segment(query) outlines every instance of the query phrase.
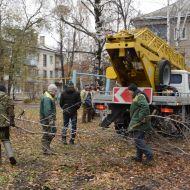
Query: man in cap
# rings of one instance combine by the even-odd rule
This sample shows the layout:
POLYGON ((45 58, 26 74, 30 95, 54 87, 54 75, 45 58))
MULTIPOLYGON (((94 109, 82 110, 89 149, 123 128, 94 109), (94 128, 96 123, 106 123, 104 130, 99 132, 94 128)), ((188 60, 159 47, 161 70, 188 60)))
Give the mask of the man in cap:
POLYGON ((6 89, 4 85, 0 85, 0 139, 2 142, 4 146, 10 161, 11 165, 16 165, 16 160, 14 157, 13 150, 10 141, 10 126, 15 127, 14 116, 15 118, 14 109, 14 104, 12 100, 10 98, 6 93, 6 89))
POLYGON ((63 114, 64 126, 62 132, 62 140, 65 145, 67 144, 66 138, 67 136, 67 130, 70 123, 71 121, 71 133, 70 144, 74 144, 76 134, 77 126, 77 110, 80 108, 81 104, 81 100, 79 92, 75 90, 73 82, 70 79, 67 84, 64 92, 62 92, 60 99, 60 106, 63 110, 63 114))
POLYGON ((42 140, 42 149, 44 154, 48 154, 48 155, 52 154, 56 154, 50 149, 50 145, 52 141, 55 136, 56 130, 57 130, 55 126, 56 114, 55 95, 56 97, 57 92, 57 88, 55 84, 50 84, 47 91, 45 91, 41 99, 40 106, 40 123, 42 124, 44 135, 43 133, 42 140))
POLYGON ((136 147, 136 156, 132 158, 134 161, 141 162, 143 161, 143 153, 146 157, 146 159, 143 163, 147 165, 149 165, 152 163, 153 159, 153 154, 151 149, 146 145, 144 141, 145 135, 146 132, 151 129, 151 126, 150 119, 146 118, 150 115, 150 110, 148 102, 148 99, 144 93, 140 91, 134 83, 131 83, 128 87, 128 88, 132 95, 133 100, 131 105, 130 108, 130 116, 131 120, 129 124, 128 131, 132 133, 133 135, 136 147))

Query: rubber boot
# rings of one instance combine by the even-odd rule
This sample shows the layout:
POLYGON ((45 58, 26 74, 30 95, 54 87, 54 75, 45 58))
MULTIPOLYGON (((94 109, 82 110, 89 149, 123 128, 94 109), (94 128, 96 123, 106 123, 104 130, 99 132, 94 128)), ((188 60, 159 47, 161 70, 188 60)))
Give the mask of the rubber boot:
POLYGON ((62 141, 64 145, 67 145, 66 137, 64 136, 62 136, 62 141))
POLYGON ((75 145, 74 144, 74 139, 72 137, 69 142, 69 144, 75 145))
POLYGON ((48 154, 50 146, 49 148, 49 145, 48 140, 43 138, 42 141, 42 150, 44 154, 48 154))
POLYGON ((10 161, 11 165, 16 165, 17 162, 15 158, 14 157, 13 150, 11 144, 9 140, 6 140, 2 141, 8 156, 10 161))

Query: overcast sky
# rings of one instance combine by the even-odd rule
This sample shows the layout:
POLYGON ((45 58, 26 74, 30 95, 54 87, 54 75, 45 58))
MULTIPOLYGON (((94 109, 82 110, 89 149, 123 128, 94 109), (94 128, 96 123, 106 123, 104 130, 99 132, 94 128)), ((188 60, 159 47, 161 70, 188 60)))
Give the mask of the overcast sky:
MULTIPOLYGON (((167 4, 168 0, 135 0, 135 7, 136 9, 141 11, 143 14, 152 12, 159 9, 164 7, 168 5, 167 4)), ((44 33, 44 34, 46 37, 46 43, 51 46, 52 46, 53 43, 53 46, 57 46, 55 42, 48 34, 44 33)), ((171 4, 177 1, 178 0, 169 0, 170 4, 171 4)))
MULTIPOLYGON (((135 0, 137 3, 136 7, 138 8, 136 9, 140 9, 142 13, 148 13, 159 9, 163 7, 167 6, 167 4, 168 0, 135 0)), ((169 0, 170 4, 174 3, 175 2, 177 1, 175 0, 169 0)))

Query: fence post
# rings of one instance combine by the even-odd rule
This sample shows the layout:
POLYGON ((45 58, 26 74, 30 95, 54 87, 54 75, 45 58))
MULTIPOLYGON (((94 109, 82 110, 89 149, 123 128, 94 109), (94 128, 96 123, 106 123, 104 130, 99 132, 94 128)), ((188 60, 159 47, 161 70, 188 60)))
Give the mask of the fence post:
POLYGON ((76 87, 77 79, 77 74, 76 70, 73 70, 72 75, 72 81, 75 87, 76 87))
POLYGON ((105 95, 108 95, 110 90, 110 79, 106 79, 106 86, 105 91, 105 95))

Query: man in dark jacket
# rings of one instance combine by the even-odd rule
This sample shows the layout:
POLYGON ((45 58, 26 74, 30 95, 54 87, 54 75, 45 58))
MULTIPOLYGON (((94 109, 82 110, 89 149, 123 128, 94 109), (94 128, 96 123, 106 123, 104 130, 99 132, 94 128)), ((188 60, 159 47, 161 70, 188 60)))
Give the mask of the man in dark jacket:
POLYGON ((10 126, 15 127, 14 116, 15 118, 14 109, 14 104, 12 100, 10 98, 6 93, 6 89, 4 85, 0 85, 0 139, 2 142, 4 146, 10 161, 11 165, 16 165, 16 160, 14 157, 12 147, 10 141, 10 126))
POLYGON ((55 124, 56 116, 56 109, 55 100, 55 96, 57 92, 57 88, 56 85, 52 84, 51 83, 48 87, 48 91, 46 91, 43 95, 41 99, 40 106, 40 123, 42 124, 44 135, 43 133, 42 140, 42 149, 44 154, 49 154, 47 155, 54 154, 54 152, 50 149, 50 145, 52 141, 55 136, 56 130, 55 124))
POLYGON ((134 135, 134 139, 136 147, 136 157, 133 157, 133 160, 140 162, 142 162, 143 156, 144 153, 146 157, 146 161, 143 163, 149 165, 153 159, 153 154, 151 149, 145 144, 144 139, 146 131, 150 130, 151 128, 151 126, 150 119, 148 119, 148 115, 150 115, 150 111, 148 102, 145 94, 138 89, 136 85, 132 83, 128 87, 129 90, 131 91, 133 100, 131 105, 130 108, 130 116, 131 120, 129 124, 128 131, 133 133, 132 134, 134 135))
POLYGON ((68 81, 68 83, 65 90, 61 95, 60 100, 60 106, 63 110, 63 114, 64 126, 62 132, 62 139, 64 144, 67 144, 66 138, 67 134, 67 130, 70 123, 71 123, 71 135, 70 144, 74 144, 75 136, 76 136, 77 124, 77 111, 80 107, 81 106, 81 102, 80 93, 75 90, 74 85, 72 81, 68 81))

